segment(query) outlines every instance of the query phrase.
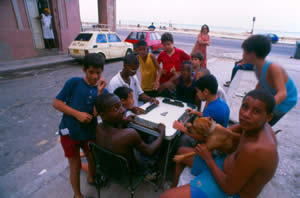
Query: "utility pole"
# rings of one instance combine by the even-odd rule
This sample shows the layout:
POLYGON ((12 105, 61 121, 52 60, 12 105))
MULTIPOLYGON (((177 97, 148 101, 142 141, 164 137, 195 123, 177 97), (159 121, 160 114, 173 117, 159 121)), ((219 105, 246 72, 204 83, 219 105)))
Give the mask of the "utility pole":
POLYGON ((256 19, 255 15, 252 20, 253 22, 252 27, 251 34, 253 34, 254 28, 254 24, 256 19))

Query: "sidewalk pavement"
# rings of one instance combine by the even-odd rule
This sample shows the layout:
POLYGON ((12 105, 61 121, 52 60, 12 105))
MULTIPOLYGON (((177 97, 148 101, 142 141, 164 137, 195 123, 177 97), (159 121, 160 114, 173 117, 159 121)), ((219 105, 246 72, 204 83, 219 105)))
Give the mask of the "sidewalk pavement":
MULTIPOLYGON (((69 198, 73 197, 72 189, 69 180, 69 170, 67 160, 63 155, 63 151, 58 140, 57 144, 51 149, 5 175, 0 176, 0 197, 11 198, 69 198)), ((297 106, 278 123, 275 128, 284 130, 277 136, 278 142, 278 147, 280 159, 276 175, 266 187, 263 193, 260 197, 296 197, 300 195, 300 191, 296 189, 300 186, 297 178, 300 174, 299 169, 299 154, 297 154, 299 147, 298 141, 300 137, 297 129, 300 128, 300 123, 296 118, 300 113, 300 106, 298 102, 297 106)), ((224 53, 217 56, 210 55, 208 62, 209 68, 213 74, 215 74, 221 86, 230 76, 230 72, 233 66, 233 62, 241 57, 241 52, 237 53, 224 53)), ((7 63, 0 63, 0 72, 14 71, 45 66, 66 61, 71 61, 71 59, 65 55, 59 56, 29 59, 7 63), (43 65, 37 63, 35 62, 43 62, 43 65)), ((295 80, 300 70, 299 66, 300 61, 284 57, 275 56, 269 58, 285 66, 289 73, 291 73, 295 80)), ((101 197, 117 198, 122 197, 129 197, 131 192, 117 185, 112 184, 109 188, 102 190, 101 197)), ((161 188, 155 193, 153 186, 145 182, 136 191, 135 198, 149 198, 158 197, 162 192, 161 188)), ((87 175, 81 171, 81 188, 83 193, 90 196, 97 197, 96 189, 87 184, 87 175)))
POLYGON ((22 71, 36 69, 43 67, 48 67, 46 66, 54 65, 66 62, 74 61, 74 59, 66 54, 60 54, 56 55, 48 56, 37 57, 19 60, 9 61, 0 61, 0 74, 4 74, 10 72, 18 71, 22 71))

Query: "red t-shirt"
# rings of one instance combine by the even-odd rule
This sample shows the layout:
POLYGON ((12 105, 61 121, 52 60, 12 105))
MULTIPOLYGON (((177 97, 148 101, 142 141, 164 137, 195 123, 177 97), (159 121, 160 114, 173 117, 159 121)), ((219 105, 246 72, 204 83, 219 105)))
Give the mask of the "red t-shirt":
POLYGON ((190 60, 190 56, 180 49, 178 49, 174 47, 175 51, 171 56, 167 55, 168 54, 164 51, 162 51, 159 55, 157 59, 158 63, 163 63, 163 67, 162 69, 166 71, 166 74, 161 76, 160 81, 160 83, 162 83, 166 82, 171 78, 173 74, 170 71, 174 66, 176 70, 179 73, 182 62, 186 60, 190 60))

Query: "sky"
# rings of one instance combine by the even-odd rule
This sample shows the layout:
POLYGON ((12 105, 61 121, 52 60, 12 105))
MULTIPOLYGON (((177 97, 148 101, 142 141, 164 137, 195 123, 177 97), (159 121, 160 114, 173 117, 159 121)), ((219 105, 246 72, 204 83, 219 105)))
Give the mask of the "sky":
MULTIPOLYGON (((152 21, 157 24, 161 22, 166 24, 170 22, 174 24, 190 24, 201 25, 205 23, 211 26, 218 26, 236 28, 251 29, 252 25, 252 20, 254 16, 256 17, 255 28, 269 30, 276 30, 286 32, 300 32, 300 0, 214 0, 144 0, 116 0, 117 16, 117 22, 125 23, 125 21, 144 21, 148 22, 152 21)), ((81 20, 85 22, 93 22, 97 21, 97 0, 79 0, 80 4, 81 20)))

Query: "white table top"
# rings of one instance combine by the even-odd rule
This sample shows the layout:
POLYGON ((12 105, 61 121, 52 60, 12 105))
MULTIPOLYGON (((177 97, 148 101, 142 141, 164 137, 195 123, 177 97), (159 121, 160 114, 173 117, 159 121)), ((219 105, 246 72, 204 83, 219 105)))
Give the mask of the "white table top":
MULTIPOLYGON (((176 135, 177 130, 173 128, 173 122, 178 119, 184 114, 186 109, 189 108, 186 103, 182 102, 184 105, 184 107, 181 107, 169 104, 164 103, 161 101, 165 98, 159 97, 155 98, 160 102, 158 106, 149 112, 149 113, 141 115, 138 115, 138 117, 143 119, 157 124, 161 123, 165 125, 166 127, 166 136, 167 138, 171 138, 176 135)), ((150 104, 149 102, 139 107, 143 108, 141 109, 146 109, 150 104)))

